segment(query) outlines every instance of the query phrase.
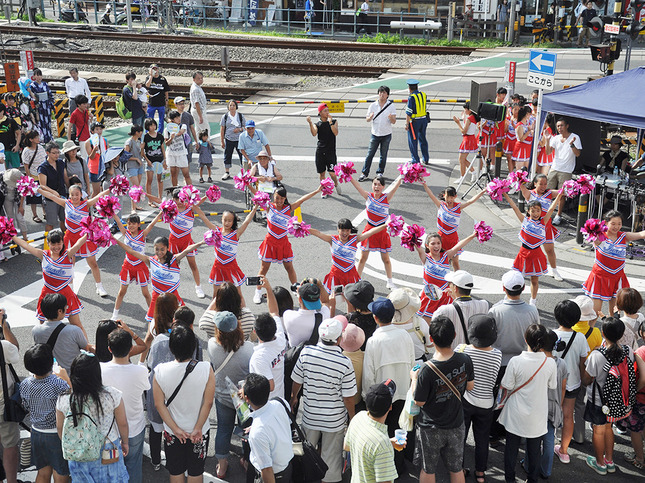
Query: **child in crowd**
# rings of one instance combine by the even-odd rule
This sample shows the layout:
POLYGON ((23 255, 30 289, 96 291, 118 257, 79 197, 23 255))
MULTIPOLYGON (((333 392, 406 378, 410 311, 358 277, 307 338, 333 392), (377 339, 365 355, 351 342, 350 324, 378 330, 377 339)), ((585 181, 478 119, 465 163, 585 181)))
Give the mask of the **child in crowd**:
POLYGON ((105 163, 106 161, 104 157, 108 149, 108 142, 103 136, 104 125, 102 123, 94 122, 90 126, 90 137, 85 143, 85 150, 88 154, 88 158, 87 163, 89 172, 89 176, 92 187, 92 197, 97 196, 101 190, 101 177, 106 167, 105 163))
MULTIPOLYGON (((126 152, 130 153, 127 163, 127 170, 130 186, 140 186, 141 184, 142 177, 145 171, 145 166, 141 151, 142 151, 141 146, 142 148, 141 138, 143 134, 143 127, 136 125, 131 127, 130 132, 130 138, 125 142, 124 149, 126 152)), ((136 205, 135 201, 131 199, 132 211, 133 211, 142 209, 136 205)))
POLYGON ((211 168, 213 163, 212 154, 214 149, 212 144, 209 139, 209 135, 208 130, 202 130, 199 134, 199 142, 197 145, 197 150, 199 154, 199 182, 204 183, 203 172, 204 166, 207 170, 208 174, 208 182, 212 183, 211 168))
POLYGON ((639 338, 642 342, 642 338, 639 332, 639 328, 645 321, 645 316, 637 311, 643 306, 643 300, 638 290, 629 287, 620 289, 617 293, 616 300, 617 309, 621 311, 624 315, 620 318, 624 323, 626 328, 625 333, 629 333, 633 338, 632 345, 622 339, 620 343, 628 345, 635 351, 639 348, 639 338))
MULTIPOLYGON (((147 133, 143 136, 142 149, 142 154, 143 158, 146 162, 146 193, 151 193, 152 182, 155 175, 158 189, 158 196, 163 198, 163 183, 162 174, 167 167, 166 162, 166 150, 163 135, 157 132, 157 122, 153 119, 145 119, 144 127, 147 133)), ((155 207, 154 202, 149 201, 150 207, 155 207)))
POLYGON ((581 387, 581 375, 584 370, 584 365, 589 351, 589 347, 586 339, 571 328, 580 320, 581 314, 580 308, 573 300, 563 300, 558 303, 554 310, 554 316, 559 325, 555 332, 566 345, 562 350, 556 350, 554 355, 564 360, 567 366, 568 374, 565 396, 562 402, 563 422, 561 444, 554 447, 555 453, 563 464, 570 463, 568 448, 573 435, 574 423, 574 410, 576 399, 581 387))
POLYGON ((60 439, 56 431, 56 403, 59 396, 69 390, 71 384, 65 369, 58 367, 56 373, 52 373, 54 362, 52 350, 48 344, 35 344, 26 351, 24 357, 25 368, 33 375, 20 382, 20 394, 24 408, 29 412, 31 420, 31 463, 35 465, 38 473, 37 481, 50 482, 53 474, 55 483, 69 482, 69 476, 68 462, 63 457, 60 439))

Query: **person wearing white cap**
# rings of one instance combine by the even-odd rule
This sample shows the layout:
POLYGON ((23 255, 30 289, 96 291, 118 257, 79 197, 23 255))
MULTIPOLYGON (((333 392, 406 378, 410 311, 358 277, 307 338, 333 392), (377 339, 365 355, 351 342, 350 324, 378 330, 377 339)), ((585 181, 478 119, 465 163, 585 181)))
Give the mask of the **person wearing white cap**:
MULTIPOLYGON (((502 284, 506 297, 491 308, 488 313, 494 317, 497 326, 498 336, 493 347, 502 351, 502 360, 497 379, 498 385, 504 375, 508 364, 512 357, 520 355, 526 348, 526 343, 524 337, 527 328, 531 325, 540 323, 539 313, 536 307, 521 300, 521 295, 525 288, 524 276, 516 270, 510 270, 503 275, 502 284)), ((499 423, 494 422, 490 435, 494 438, 498 438, 504 433, 499 423)))
POLYGON ((321 457, 329 467, 322 481, 333 482, 341 481, 343 464, 342 451, 347 418, 351 421, 354 415, 354 397, 357 391, 355 376, 352 362, 344 355, 339 345, 343 331, 343 324, 338 319, 325 319, 318 328, 319 342, 315 345, 304 346, 291 375, 293 381, 290 399, 292 410, 297 405, 301 388, 302 396, 299 412, 302 418, 301 425, 308 440, 316 447, 320 441, 321 457))
POLYGON ((452 349, 463 343, 469 344, 468 335, 468 322, 471 316, 478 314, 486 314, 489 309, 489 303, 485 300, 477 300, 472 298, 471 292, 474 287, 474 281, 471 274, 463 270, 459 270, 452 272, 448 272, 445 277, 446 281, 449 282, 449 289, 454 300, 451 304, 442 305, 433 313, 433 319, 441 315, 448 317, 454 323, 456 335, 452 345, 452 349))

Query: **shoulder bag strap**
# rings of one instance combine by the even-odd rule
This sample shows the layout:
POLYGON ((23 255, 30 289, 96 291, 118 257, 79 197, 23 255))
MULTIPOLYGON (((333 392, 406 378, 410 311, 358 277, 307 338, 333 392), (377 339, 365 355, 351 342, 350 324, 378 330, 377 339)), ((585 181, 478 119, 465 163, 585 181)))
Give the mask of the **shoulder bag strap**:
POLYGON ((230 351, 226 358, 214 372, 214 375, 217 375, 226 365, 230 360, 234 354, 234 351, 230 351))
POLYGON ((468 336, 464 318, 463 313, 459 304, 455 301, 454 300, 452 304, 455 309, 460 320, 461 326, 463 331, 466 344, 470 344, 468 336))
POLYGON ((509 397, 516 392, 523 388, 531 382, 533 378, 537 375, 545 364, 547 359, 546 355, 542 363, 532 376, 524 383, 520 386, 512 391, 509 395, 509 397))
POLYGON ((56 327, 48 339, 46 343, 52 350, 53 351, 59 335, 61 331, 65 328, 65 324, 61 321, 57 327, 56 325, 56 327))
POLYGON ((288 406, 283 399, 279 397, 276 397, 271 400, 276 400, 282 405, 290 419, 291 423, 291 428, 296 431, 301 441, 305 441, 306 437, 297 423, 295 417, 288 406))
POLYGON ((586 332, 585 337, 587 340, 590 337, 593 332, 593 327, 590 327, 588 331, 586 332))
POLYGON ((462 398, 460 393, 454 385, 431 361, 426 361, 426 363, 442 380, 450 389, 456 396, 460 402, 462 398))
POLYGON ((48 339, 46 343, 53 350, 57 341, 59 335, 61 331, 65 328, 65 324, 61 321, 57 327, 56 325, 56 327, 48 339))
POLYGON ((372 120, 373 121, 381 115, 389 106, 393 104, 393 102, 392 101, 388 101, 384 107, 376 114, 372 120))
POLYGON ((562 354, 561 359, 564 360, 567 353, 572 345, 573 341, 575 338, 578 332, 574 331, 562 354))
POLYGON ((315 345, 319 339, 318 330, 322 322, 322 313, 318 312, 317 311, 314 315, 315 317, 315 321, 311 336, 308 340, 306 345, 315 345))
MULTIPOLYGON (((40 147, 40 146, 38 143, 29 163, 28 164, 28 171, 30 171, 33 163, 40 147)), ((31 176, 30 173, 26 173, 30 176, 31 176)))
POLYGON ((165 403, 165 406, 168 407, 177 395, 183 384, 188 375, 192 372, 197 364, 197 361, 191 360, 188 364, 185 371, 184 375, 182 379, 172 394, 165 403))
POLYGON ((4 403, 5 408, 9 407, 9 398, 7 379, 5 364, 4 351, 3 345, 0 341, 0 374, 2 379, 2 383, 4 403))

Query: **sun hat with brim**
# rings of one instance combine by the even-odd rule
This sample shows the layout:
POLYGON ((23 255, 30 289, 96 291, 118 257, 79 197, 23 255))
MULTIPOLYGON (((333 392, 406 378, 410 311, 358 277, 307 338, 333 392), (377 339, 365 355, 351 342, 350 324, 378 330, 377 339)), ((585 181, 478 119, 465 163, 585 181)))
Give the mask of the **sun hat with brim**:
POLYGON ((80 149, 79 148, 79 147, 74 141, 68 140, 69 141, 65 141, 62 147, 62 154, 64 154, 71 151, 80 149))
POLYGON ((346 285, 344 292, 346 298, 354 308, 361 310, 366 311, 368 310, 368 304, 372 302, 374 298, 374 287, 369 281, 361 280, 355 283, 346 285))
POLYGON ((589 297, 585 295, 580 295, 575 298, 571 300, 576 303, 579 307, 581 311, 580 321, 587 321, 594 320, 598 318, 598 316, 594 309, 593 300, 589 297))
POLYGON ((495 318, 488 314, 475 314, 468 319, 468 340, 476 347, 483 348, 491 346, 497 339, 497 328, 495 318))
POLYGON ((615 135, 613 136, 612 136, 610 140, 610 144, 618 144, 622 145, 623 143, 623 139, 621 136, 615 135))
POLYGON ((365 341, 365 333, 361 328, 354 324, 349 324, 343 332, 342 337, 340 343, 342 349, 347 352, 355 352, 361 348, 365 341))
POLYGON ((263 157, 271 157, 265 149, 262 149, 256 156, 256 158, 263 157))
POLYGON ((394 289, 388 296, 395 308, 395 312, 391 323, 398 324, 403 324, 407 322, 414 316, 421 306, 421 301, 418 295, 411 289, 407 287, 394 289))
POLYGON ((6 170, 3 174, 3 179, 6 185, 10 188, 15 188, 18 180, 23 176, 20 170, 16 168, 6 170))

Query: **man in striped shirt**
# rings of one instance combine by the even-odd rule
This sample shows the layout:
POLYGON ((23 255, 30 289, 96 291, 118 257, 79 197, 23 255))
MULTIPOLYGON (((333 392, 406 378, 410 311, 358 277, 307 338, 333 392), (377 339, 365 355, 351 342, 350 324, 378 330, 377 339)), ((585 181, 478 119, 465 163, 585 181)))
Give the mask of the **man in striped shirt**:
POLYGON ((398 476, 394 462, 394 451, 385 422, 388 414, 392 408, 392 401, 396 388, 395 382, 390 379, 386 382, 373 385, 368 391, 365 397, 367 411, 360 411, 349 425, 345 438, 344 449, 351 453, 352 472, 351 483, 362 483, 393 482, 398 476))
POLYGON ((340 482, 342 478, 342 458, 343 440, 347 418, 352 419, 354 415, 354 400, 357 390, 353 366, 349 358, 343 355, 339 344, 343 330, 342 323, 336 319, 325 319, 319 327, 319 341, 317 345, 304 347, 295 365, 291 376, 293 381, 291 397, 291 407, 295 408, 300 390, 302 388, 302 403, 300 407, 302 414, 302 427, 308 440, 315 446, 320 442, 321 456, 328 467, 323 482, 340 482))

